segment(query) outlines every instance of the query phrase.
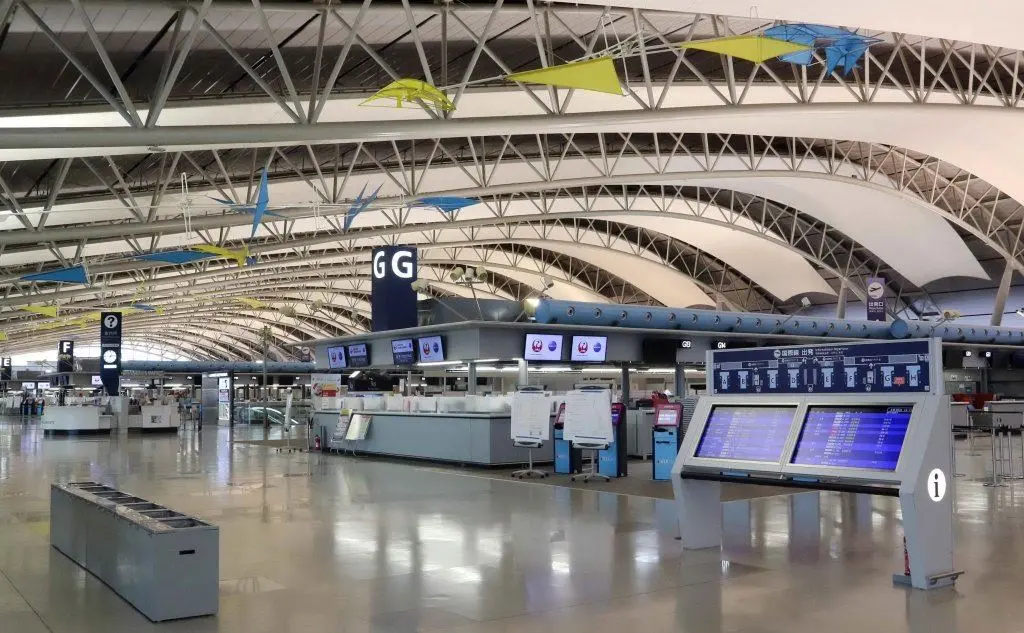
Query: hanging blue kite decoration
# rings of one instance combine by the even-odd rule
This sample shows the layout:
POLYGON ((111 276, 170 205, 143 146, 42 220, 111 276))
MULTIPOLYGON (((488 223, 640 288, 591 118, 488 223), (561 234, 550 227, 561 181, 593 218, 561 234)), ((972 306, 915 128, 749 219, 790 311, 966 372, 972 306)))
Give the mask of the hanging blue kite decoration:
POLYGON ((186 264, 216 257, 213 253, 202 252, 187 250, 181 250, 177 251, 167 251, 143 254, 135 256, 135 258, 145 260, 173 264, 186 264))
POLYGON ((826 73, 830 74, 841 67, 845 75, 856 67, 870 46, 881 41, 877 38, 862 35, 840 28, 821 25, 799 23, 779 25, 763 31, 765 36, 775 39, 810 46, 811 50, 796 52, 780 56, 780 60, 800 65, 810 65, 814 62, 813 49, 823 49, 826 60, 826 73))
POLYGON ((382 185, 378 186, 376 190, 366 198, 362 198, 366 190, 365 184, 359 195, 347 211, 344 220, 344 230, 348 231, 352 224, 355 218, 377 199, 380 190, 382 185))
POLYGON ((254 238, 264 216, 267 215, 278 217, 283 217, 267 210, 269 203, 269 198, 268 177, 266 169, 261 171, 261 176, 258 189, 257 198, 255 205, 243 205, 230 200, 215 198, 211 197, 211 199, 223 205, 228 206, 235 210, 253 213, 253 221, 250 239, 254 238))
POLYGON ((56 282, 88 285, 89 284, 86 268, 82 265, 70 267, 37 273, 24 275, 19 278, 22 281, 33 281, 56 282))
POLYGON ((423 207, 434 208, 444 213, 451 213, 479 203, 479 199, 454 196, 438 196, 436 197, 421 197, 409 206, 414 207, 423 207))

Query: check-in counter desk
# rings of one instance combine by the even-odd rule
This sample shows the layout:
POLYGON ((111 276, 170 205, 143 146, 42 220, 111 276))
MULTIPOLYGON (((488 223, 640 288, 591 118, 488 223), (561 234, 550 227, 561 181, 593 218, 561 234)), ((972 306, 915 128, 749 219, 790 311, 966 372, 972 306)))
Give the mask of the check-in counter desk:
POLYGON ((141 413, 128 416, 128 430, 143 432, 175 432, 180 425, 180 415, 177 404, 155 405, 141 405, 141 413))
POLYGON ((94 406, 46 406, 42 416, 41 425, 45 434, 92 434, 109 433, 112 427, 114 419, 112 415, 104 414, 105 408, 94 406))
MULTIPOLYGON (((366 438, 358 441, 333 440, 332 433, 338 418, 338 413, 318 413, 315 417, 315 432, 322 433, 327 448, 365 454, 402 457, 444 462, 489 466, 521 464, 528 461, 528 449, 514 446, 511 440, 511 418, 509 413, 442 413, 375 411, 355 411, 371 418, 366 438)), ((543 461, 552 453, 548 445, 534 450, 534 464, 543 461)))
POLYGON ((986 407, 992 416, 992 424, 998 429, 1010 429, 1016 431, 1021 429, 1024 424, 1024 400, 1001 400, 999 401, 990 401, 986 407))

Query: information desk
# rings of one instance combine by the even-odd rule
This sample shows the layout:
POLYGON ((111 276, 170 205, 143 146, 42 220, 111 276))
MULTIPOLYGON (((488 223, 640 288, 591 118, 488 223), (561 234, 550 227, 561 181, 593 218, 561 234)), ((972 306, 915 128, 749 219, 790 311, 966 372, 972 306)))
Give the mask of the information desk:
POLYGON ((141 405, 141 414, 128 416, 128 430, 144 432, 176 432, 180 424, 180 413, 176 404, 163 405, 157 404, 155 405, 141 405))
POLYGON ((952 584, 958 574, 953 568, 951 440, 948 397, 908 393, 904 394, 725 396, 701 397, 673 466, 673 483, 684 548, 720 547, 722 531, 720 488, 722 482, 743 483, 893 496, 900 499, 910 567, 909 579, 901 573, 893 579, 926 589, 952 584))
POLYGON ((105 408, 94 406, 46 406, 42 416, 41 425, 45 434, 97 434, 110 432, 114 419, 112 415, 104 414, 105 408))
MULTIPOLYGON (((371 419, 365 440, 353 441, 335 441, 331 439, 339 413, 315 413, 314 432, 321 436, 322 445, 331 450, 351 451, 361 454, 371 454, 486 466, 496 466, 522 464, 528 462, 529 454, 526 448, 515 447, 511 440, 511 418, 509 413, 430 413, 374 412, 359 412, 371 419)), ((551 454, 547 447, 533 450, 535 464, 538 456, 551 454)))

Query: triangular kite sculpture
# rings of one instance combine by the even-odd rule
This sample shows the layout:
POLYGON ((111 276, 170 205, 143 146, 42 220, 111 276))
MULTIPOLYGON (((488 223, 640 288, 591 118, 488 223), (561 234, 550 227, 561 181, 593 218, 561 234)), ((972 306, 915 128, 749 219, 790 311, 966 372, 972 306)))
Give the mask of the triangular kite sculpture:
POLYGON ((756 63, 762 63, 770 59, 798 52, 810 52, 813 48, 804 44, 776 39, 759 35, 743 35, 738 36, 701 40, 695 40, 678 44, 682 48, 687 48, 722 54, 756 63))
POLYGON ((36 281, 55 282, 79 284, 89 284, 86 268, 82 265, 78 265, 70 267, 37 273, 24 275, 18 279, 22 281, 36 281))
POLYGON ((179 251, 167 251, 144 254, 135 256, 136 259, 173 264, 186 264, 215 257, 215 255, 210 253, 187 250, 179 251))
POLYGON ((394 100, 394 107, 402 108, 404 103, 417 101, 421 101, 430 104, 443 111, 455 111, 455 106, 441 90, 423 81, 409 78, 404 78, 394 81, 378 91, 360 104, 364 106, 379 100, 394 100))
POLYGON ((472 206, 479 203, 479 199, 465 197, 451 196, 432 196, 420 198, 410 205, 413 207, 428 207, 435 208, 439 211, 446 213, 454 212, 466 207, 472 206))
POLYGON ((250 239, 254 237, 265 215, 269 215, 277 217, 283 217, 278 214, 268 211, 269 199, 269 191, 267 169, 262 169, 257 195, 257 199, 255 205, 243 205, 230 200, 220 199, 211 197, 211 199, 223 205, 228 206, 235 210, 249 212, 253 213, 253 221, 250 239))
POLYGON ((840 28, 822 25, 798 23, 780 25, 767 29, 763 34, 773 39, 804 45, 810 50, 795 52, 781 56, 780 60, 801 65, 810 65, 814 62, 813 50, 817 48, 823 49, 826 57, 826 72, 830 74, 841 66, 845 74, 850 72, 857 65, 869 46, 882 41, 877 38, 862 35, 840 28))
POLYGON ((239 297, 234 300, 249 307, 255 309, 259 309, 266 308, 267 304, 259 300, 251 298, 239 297))
POLYGON ((239 267, 245 266, 250 260, 250 255, 248 247, 243 247, 242 249, 234 250, 212 245, 198 245, 193 247, 193 250, 219 257, 234 259, 239 267))
POLYGON ((365 184, 359 195, 350 207, 346 212, 344 220, 344 230, 348 232, 355 218, 376 200, 382 185, 378 186, 376 190, 367 198, 363 198, 366 188, 365 184))
POLYGON ((27 305, 20 308, 23 311, 33 313, 42 316, 53 318, 57 317, 57 306, 47 306, 27 305))
POLYGON ((509 74, 505 79, 522 83, 538 84, 564 88, 573 88, 622 96, 623 92, 612 57, 599 57, 592 59, 568 63, 550 67, 509 74))

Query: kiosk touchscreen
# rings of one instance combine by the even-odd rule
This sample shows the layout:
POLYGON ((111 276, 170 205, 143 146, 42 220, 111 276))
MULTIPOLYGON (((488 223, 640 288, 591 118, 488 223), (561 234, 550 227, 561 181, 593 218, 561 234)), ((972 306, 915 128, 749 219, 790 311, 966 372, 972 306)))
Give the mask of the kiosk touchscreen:
POLYGON ((679 426, 682 416, 682 404, 678 403, 656 405, 654 420, 652 427, 652 479, 659 481, 668 481, 671 477, 671 470, 682 439, 679 426))
POLYGON ((626 451, 627 445, 625 417, 627 412, 623 403, 613 403, 611 407, 611 417, 614 441, 606 448, 598 451, 598 473, 611 478, 623 477, 627 475, 627 458, 626 451))
POLYGON ((560 474, 574 474, 582 471, 582 450, 573 447, 571 441, 564 437, 564 425, 565 403, 563 402, 559 406, 555 420, 552 434, 554 472, 560 474))
POLYGON ((736 460, 777 463, 781 458, 796 411, 796 406, 728 405, 715 405, 711 409, 693 457, 711 460, 736 460))
POLYGON ((913 405, 892 406, 878 405, 874 406, 808 406, 790 463, 801 465, 896 471, 913 410, 913 405))

